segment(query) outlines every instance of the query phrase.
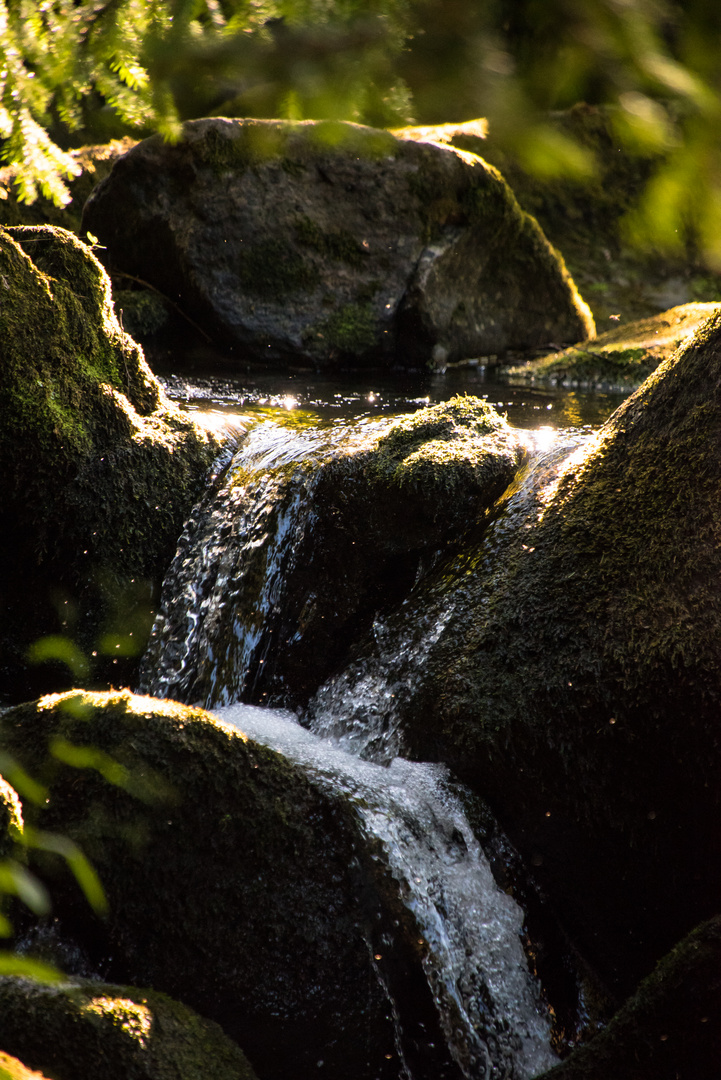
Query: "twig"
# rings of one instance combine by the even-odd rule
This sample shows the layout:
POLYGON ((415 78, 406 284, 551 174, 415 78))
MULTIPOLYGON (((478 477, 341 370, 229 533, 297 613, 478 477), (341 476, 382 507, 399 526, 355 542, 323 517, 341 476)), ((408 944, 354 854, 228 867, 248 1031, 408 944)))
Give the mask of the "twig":
POLYGON ((150 283, 132 274, 122 271, 113 271, 110 277, 117 276, 126 278, 133 281, 154 292, 162 298, 186 321, 198 332, 204 337, 207 342, 212 343, 212 338, 173 301, 160 290, 150 283))

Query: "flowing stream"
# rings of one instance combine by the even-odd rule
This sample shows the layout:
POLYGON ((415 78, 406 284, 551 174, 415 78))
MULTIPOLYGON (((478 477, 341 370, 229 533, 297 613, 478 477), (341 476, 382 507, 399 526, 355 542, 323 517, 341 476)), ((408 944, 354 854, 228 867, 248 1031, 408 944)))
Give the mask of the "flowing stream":
MULTIPOLYGON (((466 1080, 529 1080, 558 1062, 550 1047, 550 1021, 521 945, 524 911, 495 883, 488 861, 466 817, 453 779, 442 766, 404 760, 402 735, 395 721, 396 705, 413 686, 428 653, 453 618, 469 568, 458 561, 451 586, 414 590, 396 612, 374 621, 366 653, 319 688, 300 725, 296 713, 241 704, 257 698, 256 683, 264 662, 278 642, 273 636, 274 616, 282 609, 287 582, 294 571, 300 539, 313 529, 313 490, 320 463, 389 423, 365 417, 349 425, 257 422, 190 519, 164 586, 162 608, 143 667, 142 690, 209 707, 222 719, 301 765, 316 781, 342 793, 353 805, 367 835, 380 842, 385 860, 429 947, 423 965, 451 1053, 466 1080)), ((584 436, 566 433, 545 456, 537 453, 502 514, 473 555, 473 573, 490 572, 507 545, 521 542, 523 523, 534 513, 564 458, 584 436)), ((412 1080, 398 1033, 400 1080, 412 1080)))

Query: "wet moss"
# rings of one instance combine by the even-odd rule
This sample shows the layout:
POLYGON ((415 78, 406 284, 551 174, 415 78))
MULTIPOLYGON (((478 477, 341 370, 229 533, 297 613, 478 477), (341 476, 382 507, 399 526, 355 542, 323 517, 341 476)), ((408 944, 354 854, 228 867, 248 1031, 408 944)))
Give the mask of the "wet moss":
POLYGON ((61 1080, 94 1080, 101 1075, 109 1080, 204 1080, 210 1070, 221 1080, 254 1080, 255 1074, 241 1050, 225 1036, 220 1028, 162 993, 95 981, 67 980, 57 985, 43 985, 24 979, 1 977, 0 982, 0 1044, 27 1063, 61 1080))
POLYGON ((309 347, 332 353, 361 357, 375 348, 377 343, 376 316, 370 301, 344 304, 325 319, 309 327, 304 333, 304 339, 309 347))
POLYGON ((633 389, 639 386, 652 371, 677 348, 684 344, 706 319, 718 312, 718 305, 711 303, 690 303, 673 308, 666 312, 605 332, 596 339, 593 346, 575 346, 525 364, 506 368, 505 372, 511 380, 554 383, 562 385, 575 384, 633 389))
POLYGON ((493 407, 478 398, 458 395, 442 405, 422 410, 396 423, 389 432, 379 438, 376 453, 370 465, 370 472, 390 484, 422 491, 430 501, 432 491, 438 496, 443 488, 450 497, 473 488, 473 474, 497 472, 510 482, 509 459, 519 466, 523 455, 519 444, 512 438, 509 426, 493 407))

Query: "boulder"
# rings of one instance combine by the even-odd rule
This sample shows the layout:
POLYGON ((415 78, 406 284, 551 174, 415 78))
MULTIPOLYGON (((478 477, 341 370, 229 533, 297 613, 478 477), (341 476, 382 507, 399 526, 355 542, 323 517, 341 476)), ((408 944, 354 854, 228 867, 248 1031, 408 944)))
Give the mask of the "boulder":
MULTIPOLYGON (((210 1070, 218 1080, 257 1080, 242 1051, 214 1024, 161 993, 89 980, 70 980, 48 985, 21 978, 0 977, 0 1045, 32 1066, 44 1070, 59 1080, 188 1080, 206 1080, 210 1070)), ((18 1073, 18 1080, 38 1074, 18 1073)))
MULTIPOLYGON (((90 653, 107 651, 126 658, 141 651, 156 587, 174 552, 178 535, 219 447, 219 441, 169 404, 136 343, 121 330, 112 308, 109 278, 89 248, 68 231, 47 226, 0 229, 0 564, 2 587, 0 694, 19 701, 41 688, 69 685, 61 670, 43 675, 27 666, 27 649, 41 637, 63 635, 73 643, 65 655, 85 653, 85 678, 90 653), (117 598, 121 581, 127 588, 124 612, 117 598)), ((130 677, 116 661, 113 678, 130 677)))
POLYGON ((363 365, 417 367, 518 348, 581 340, 593 334, 593 323, 557 253, 551 248, 533 218, 521 211, 501 175, 478 157, 450 148, 398 139, 391 133, 351 124, 213 119, 186 122, 179 142, 170 145, 157 135, 141 142, 119 160, 85 205, 82 226, 98 237, 106 250, 100 253, 112 275, 139 277, 162 292, 219 342, 242 358, 269 363, 304 363, 326 368, 363 365))
MULTIPOLYGON (((659 247, 640 238, 634 222, 647 190, 668 163, 668 146, 640 145, 632 113, 619 106, 596 106, 579 103, 570 109, 549 113, 545 119, 548 142, 537 157, 533 145, 522 144, 526 153, 516 153, 511 141, 486 128, 484 121, 420 129, 423 139, 444 139, 465 150, 478 154, 501 171, 524 210, 535 217, 552 244, 561 252, 572 275, 592 311, 599 331, 613 326, 612 316, 619 317, 624 323, 648 317, 691 301, 721 301, 721 278, 716 265, 699 254, 706 244, 691 224, 682 239, 675 236, 659 247), (574 175, 559 175, 547 156, 554 140, 571 141, 587 155, 591 167, 574 175)), ((418 128, 404 130, 406 137, 417 137, 418 128)))
POLYGON ((504 373, 513 382, 628 391, 636 389, 660 363, 691 338, 704 321, 721 310, 719 303, 690 303, 678 306, 660 314, 616 327, 601 334, 591 343, 583 343, 549 355, 505 368, 504 373))
POLYGON ((258 1074, 272 1079, 341 1076, 354 1080, 398 1077, 401 1052, 415 1077, 461 1080, 457 1067, 450 1061, 423 968, 424 945, 414 919, 399 899, 399 887, 368 843, 351 803, 332 793, 323 781, 198 709, 121 692, 97 693, 74 691, 10 709, 2 715, 1 745, 50 788, 42 808, 25 807, 28 824, 74 839, 90 859, 104 886, 110 912, 105 920, 94 917, 63 862, 33 850, 31 868, 47 883, 62 936, 81 945, 85 955, 110 981, 154 987, 216 1022, 243 1048, 258 1074), (62 767, 47 751, 50 739, 78 747, 107 770, 108 756, 127 770, 123 787, 108 784, 94 768, 62 767))
MULTIPOLYGON (((721 620, 721 314, 705 323, 691 342, 668 359, 592 438, 561 460, 547 459, 528 477, 481 545, 470 544, 460 556, 443 561, 385 625, 384 637, 423 657, 423 665, 402 675, 406 686, 385 726, 403 725, 409 757, 443 760, 487 800, 550 898, 572 938, 620 996, 626 996, 669 948, 721 905, 720 738, 721 673, 718 648, 721 620), (420 651, 413 637, 421 616, 439 630, 420 651)), ((363 711, 362 683, 379 652, 378 635, 358 648, 354 679, 348 677, 343 703, 352 723, 363 711)), ((398 664, 389 653, 385 686, 394 691, 398 664)))
POLYGON ((237 700, 300 707, 342 662, 352 642, 370 627, 378 611, 401 601, 419 575, 439 554, 459 545, 469 528, 478 528, 513 479, 526 453, 522 440, 493 408, 480 399, 460 396, 389 424, 356 427, 341 440, 333 430, 321 448, 317 432, 309 437, 275 430, 276 449, 272 458, 270 436, 260 430, 241 448, 220 484, 193 513, 164 586, 162 611, 142 665, 142 686, 152 693, 210 706, 237 700))
POLYGON ((543 1075, 543 1080, 641 1080, 717 1080, 721 1058, 721 917, 717 916, 695 929, 663 959, 601 1032, 577 1050, 564 1062, 543 1075))
POLYGON ((25 1065, 16 1058, 3 1052, 0 1052, 0 1074, 6 1080, 49 1080, 46 1076, 37 1071, 28 1069, 25 1065))

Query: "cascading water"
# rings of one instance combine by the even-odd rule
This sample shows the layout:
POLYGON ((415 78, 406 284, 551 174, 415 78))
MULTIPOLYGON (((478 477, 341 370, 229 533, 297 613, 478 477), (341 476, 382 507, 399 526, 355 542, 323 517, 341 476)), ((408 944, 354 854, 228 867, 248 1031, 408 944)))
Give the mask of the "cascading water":
MULTIPOLYGON (((157 696, 170 696, 216 708, 221 718, 294 760, 321 782, 341 791, 354 807, 368 836, 381 844, 384 859, 428 944, 424 967, 452 1055, 467 1080, 529 1080, 557 1062, 549 1044, 550 1026, 520 943, 524 912, 498 887, 443 767, 399 759, 403 741, 395 718, 395 705, 409 690, 463 595, 465 573, 488 570, 507 544, 522 542, 523 523, 538 511, 544 488, 551 483, 571 444, 533 465, 473 558, 457 556, 453 569, 415 605, 416 589, 393 615, 375 621, 365 655, 318 690, 306 720, 314 730, 306 731, 291 713, 236 704, 252 690, 255 674, 276 642, 273 623, 300 548, 300 538, 313 527, 312 498, 318 463, 354 436, 347 430, 294 432, 260 423, 227 468, 216 489, 195 509, 165 584, 163 606, 144 665, 143 689, 157 696)), ((401 1052, 399 1080, 413 1080, 401 1052)))

